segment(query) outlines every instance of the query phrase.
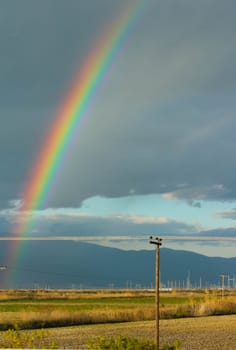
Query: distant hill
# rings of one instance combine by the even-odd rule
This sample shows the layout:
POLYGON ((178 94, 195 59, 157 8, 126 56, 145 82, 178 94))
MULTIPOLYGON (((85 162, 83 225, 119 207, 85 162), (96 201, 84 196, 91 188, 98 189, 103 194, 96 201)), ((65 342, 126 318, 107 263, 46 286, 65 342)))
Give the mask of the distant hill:
MULTIPOLYGON (((16 266, 9 266, 7 270, 0 270, 0 288, 107 288, 111 287, 118 288, 149 287, 154 287, 155 283, 155 250, 128 251, 112 248, 105 247, 89 243, 68 241, 28 241, 24 254, 16 266)), ((236 275, 236 258, 231 258, 209 257, 191 252, 173 250, 161 247, 160 258, 161 284, 167 287, 180 287, 200 286, 205 287, 212 284, 219 285, 221 281, 219 275, 223 274, 236 275)), ((6 251, 8 242, 2 241, 0 248, 0 265, 5 265, 7 260, 6 251)))

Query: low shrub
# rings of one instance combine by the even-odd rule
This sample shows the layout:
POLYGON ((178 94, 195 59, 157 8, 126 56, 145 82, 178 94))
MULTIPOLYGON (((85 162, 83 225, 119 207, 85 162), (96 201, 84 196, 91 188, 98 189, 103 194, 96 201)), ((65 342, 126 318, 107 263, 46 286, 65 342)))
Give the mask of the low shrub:
MULTIPOLYGON (((100 337, 95 340, 90 340, 88 343, 88 349, 99 350, 156 350, 156 344, 153 342, 147 339, 141 339, 129 337, 124 337, 126 336, 119 335, 119 336, 108 338, 104 337, 100 337)), ((173 345, 171 345, 167 344, 159 350, 178 350, 180 346, 180 343, 177 339, 173 345)))
POLYGON ((57 345, 55 341, 48 341, 49 335, 48 331, 47 331, 43 329, 39 329, 29 333, 24 332, 23 334, 21 330, 20 330, 18 326, 16 324, 15 329, 10 329, 4 332, 3 333, 3 340, 0 341, 0 348, 5 349, 3 348, 20 349, 28 348, 47 349, 56 349, 57 345))

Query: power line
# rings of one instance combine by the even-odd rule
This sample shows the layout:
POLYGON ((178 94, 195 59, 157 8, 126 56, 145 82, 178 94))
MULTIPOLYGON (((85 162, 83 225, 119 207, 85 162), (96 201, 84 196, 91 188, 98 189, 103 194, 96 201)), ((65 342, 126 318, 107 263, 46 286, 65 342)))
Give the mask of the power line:
MULTIPOLYGON (((115 240, 123 241, 121 240, 128 241, 136 240, 140 241, 145 240, 148 238, 147 237, 139 236, 117 236, 112 236, 50 236, 28 237, 0 237, 0 241, 86 241, 117 241, 115 240)), ((236 236, 231 237, 217 236, 211 237, 213 236, 199 236, 189 235, 183 236, 173 235, 169 236, 161 235, 165 240, 174 241, 231 241, 236 241, 236 236)))
POLYGON ((43 271, 41 270, 24 267, 20 267, 9 266, 5 265, 0 267, 0 270, 12 270, 19 271, 30 272, 39 274, 56 275, 68 276, 75 277, 79 277, 81 278, 82 276, 78 274, 64 272, 48 271, 43 271))

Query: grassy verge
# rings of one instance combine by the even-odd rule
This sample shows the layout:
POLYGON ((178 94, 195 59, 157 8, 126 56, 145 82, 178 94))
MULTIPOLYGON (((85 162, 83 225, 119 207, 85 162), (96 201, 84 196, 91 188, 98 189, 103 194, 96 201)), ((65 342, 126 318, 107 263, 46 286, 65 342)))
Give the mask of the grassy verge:
POLYGON ((136 308, 114 309, 107 308, 102 308, 84 311, 72 311, 55 310, 39 312, 33 311, 9 312, 3 313, 0 322, 0 329, 3 330, 14 327, 15 323, 19 325, 21 329, 40 328, 77 325, 102 323, 125 322, 144 320, 150 320, 154 319, 154 308, 136 308))

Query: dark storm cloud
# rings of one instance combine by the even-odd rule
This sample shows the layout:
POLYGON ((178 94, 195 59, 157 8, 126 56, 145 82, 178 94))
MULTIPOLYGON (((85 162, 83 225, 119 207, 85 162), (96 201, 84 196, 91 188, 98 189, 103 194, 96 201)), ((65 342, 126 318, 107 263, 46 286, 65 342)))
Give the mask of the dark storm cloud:
POLYGON ((79 1, 71 0, 69 4, 63 0, 49 1, 39 1, 23 0, 3 2, 0 5, 0 43, 1 47, 0 64, 0 116, 1 120, 0 137, 0 161, 1 165, 0 182, 0 207, 6 207, 9 199, 17 198, 21 195, 22 187, 32 163, 41 144, 42 138, 51 122, 58 104, 71 80, 80 62, 86 56, 94 38, 94 33, 101 31, 107 18, 112 16, 117 5, 106 0, 94 1, 79 1))
MULTIPOLYGON (((144 12, 111 73, 99 92, 90 116, 78 135, 78 142, 67 158, 60 172, 57 190, 48 200, 47 205, 53 207, 77 206, 86 198, 98 195, 117 198, 131 193, 142 194, 161 193, 184 199, 197 206, 201 199, 231 200, 236 198, 234 152, 236 145, 235 133, 236 129, 235 107, 236 77, 235 13, 236 5, 234 1, 192 1, 180 0, 174 1, 148 1, 144 12)), ((51 122, 60 99, 69 85, 75 70, 87 55, 92 43, 104 27, 105 22, 111 19, 120 6, 115 2, 102 0, 92 1, 22 1, 5 2, 0 4, 0 39, 2 54, 0 58, 0 115, 1 119, 0 140, 0 161, 3 170, 0 175, 0 204, 4 207, 9 199, 20 198, 22 186, 46 130, 51 122)))

